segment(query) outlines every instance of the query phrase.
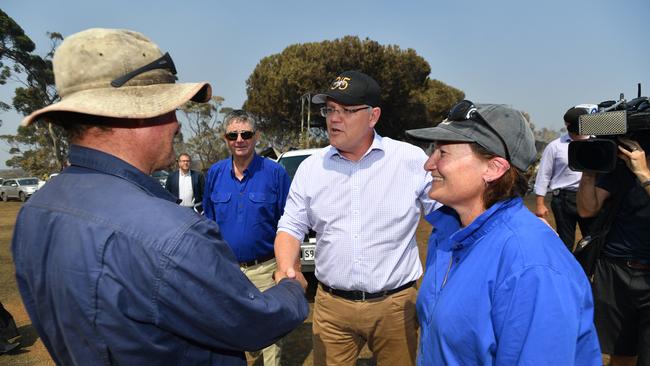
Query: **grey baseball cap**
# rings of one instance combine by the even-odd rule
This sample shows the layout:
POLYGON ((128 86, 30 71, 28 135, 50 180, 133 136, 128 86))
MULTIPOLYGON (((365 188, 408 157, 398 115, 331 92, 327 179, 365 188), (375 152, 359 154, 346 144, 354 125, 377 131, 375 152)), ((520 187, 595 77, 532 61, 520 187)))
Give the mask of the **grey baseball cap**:
POLYGON ((510 163, 524 172, 535 161, 536 155, 535 141, 533 133, 527 121, 519 111, 500 104, 475 104, 475 110, 483 121, 475 117, 469 119, 453 120, 447 119, 435 127, 409 130, 405 131, 407 135, 418 140, 431 141, 445 141, 474 142, 496 155, 509 159, 510 163))

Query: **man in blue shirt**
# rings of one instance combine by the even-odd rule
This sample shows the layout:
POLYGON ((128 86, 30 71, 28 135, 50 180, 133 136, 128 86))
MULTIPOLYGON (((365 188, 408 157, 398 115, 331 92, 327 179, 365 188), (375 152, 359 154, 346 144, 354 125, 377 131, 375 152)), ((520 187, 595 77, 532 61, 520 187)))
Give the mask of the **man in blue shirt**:
MULTIPOLYGON (((255 146, 258 139, 255 116, 243 110, 234 110, 224 120, 225 131, 224 139, 233 156, 216 163, 209 169, 204 200, 205 216, 216 221, 219 225, 223 236, 234 252, 242 271, 260 291, 265 291, 274 285, 273 274, 277 268, 273 245, 278 222, 283 212, 291 180, 282 166, 255 153, 255 146)), ((263 350, 264 365, 280 365, 281 347, 279 342, 263 350)))
POLYGON ((23 126, 39 119, 48 119, 64 127, 70 138, 69 167, 31 198, 18 215, 12 245, 18 285, 26 308, 35 328, 56 363, 62 365, 246 365, 243 350, 256 350, 267 346, 302 323, 309 312, 304 296, 305 281, 283 280, 276 286, 262 293, 242 274, 232 253, 214 222, 178 205, 176 199, 148 174, 174 161, 173 138, 179 129, 175 109, 190 100, 204 102, 210 99, 211 89, 208 83, 175 84, 176 69, 169 54, 162 55, 157 46, 142 34, 128 30, 90 29, 66 38, 54 54, 53 65, 57 91, 63 100, 35 112, 24 119, 23 126))

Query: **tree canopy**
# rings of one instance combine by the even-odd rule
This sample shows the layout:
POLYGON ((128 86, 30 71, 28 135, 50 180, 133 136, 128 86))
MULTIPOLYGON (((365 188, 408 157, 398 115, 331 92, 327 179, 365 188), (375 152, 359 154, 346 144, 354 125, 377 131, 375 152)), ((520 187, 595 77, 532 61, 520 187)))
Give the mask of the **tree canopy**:
POLYGON ((222 106, 224 98, 220 96, 213 96, 208 103, 187 102, 185 105, 181 106, 180 111, 184 114, 186 122, 183 126, 188 135, 178 134, 175 143, 175 149, 177 153, 184 152, 189 154, 194 158, 198 158, 199 169, 203 171, 207 170, 213 163, 228 156, 229 152, 227 147, 221 136, 222 124, 223 120, 218 120, 218 115, 226 113, 232 110, 232 108, 222 106))
MULTIPOLYGON (((294 137, 301 125, 301 98, 308 93, 314 94, 322 90, 341 72, 347 70, 359 70, 373 77, 382 88, 382 115, 376 127, 379 134, 399 139, 404 138, 404 130, 436 125, 453 104, 464 97, 463 92, 440 81, 428 78, 432 71, 429 64, 412 49, 403 50, 395 45, 385 46, 368 39, 362 40, 354 36, 347 36, 336 40, 290 45, 278 54, 267 56, 259 62, 247 81, 247 100, 244 105, 245 109, 260 116, 267 134, 279 135, 286 134, 294 137)), ((310 112, 314 124, 324 127, 324 120, 318 113, 318 106, 311 105, 310 112)))
MULTIPOLYGON (((63 39, 60 33, 47 33, 52 41, 51 49, 44 58, 34 53, 35 45, 18 24, 0 9, 0 85, 5 85, 8 80, 18 83, 11 105, 0 100, 0 110, 8 110, 12 108, 23 115, 27 115, 36 110, 54 102, 59 98, 54 87, 54 79, 51 60, 55 46, 63 39)), ((28 127, 19 127, 16 135, 6 135, 0 136, 10 147, 10 153, 14 156, 5 163, 11 167, 20 167, 32 174, 39 175, 46 175, 64 167, 67 153, 67 144, 63 138, 63 131, 49 122, 41 125, 35 124, 28 127)))

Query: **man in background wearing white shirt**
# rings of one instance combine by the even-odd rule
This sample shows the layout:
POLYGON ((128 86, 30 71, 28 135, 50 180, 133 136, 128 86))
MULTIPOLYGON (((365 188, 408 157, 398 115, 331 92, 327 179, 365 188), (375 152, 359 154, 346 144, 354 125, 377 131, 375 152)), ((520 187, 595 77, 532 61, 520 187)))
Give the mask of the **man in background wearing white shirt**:
POLYGON ((179 169, 171 174, 166 181, 165 188, 171 193, 181 200, 180 205, 186 207, 192 208, 198 203, 197 211, 202 212, 201 206, 204 188, 205 179, 202 173, 190 169, 191 165, 191 158, 189 154, 185 153, 181 153, 178 158, 178 163, 179 169))
POLYGON ((551 209, 555 218, 557 233, 568 249, 572 250, 575 240, 576 222, 579 226, 583 237, 588 235, 590 223, 593 219, 579 217, 576 206, 576 194, 582 173, 570 169, 568 163, 568 146, 571 141, 586 139, 590 136, 578 135, 578 120, 580 115, 598 112, 598 106, 590 104, 582 104, 571 108, 565 113, 564 118, 567 133, 552 141, 545 148, 539 165, 534 190, 536 197, 536 207, 534 213, 541 218, 548 219, 548 209, 544 202, 545 195, 550 190, 553 195, 551 202, 551 209))
POLYGON ((299 167, 294 177, 275 241, 275 251, 278 264, 277 281, 286 276, 300 276, 299 245, 310 227, 316 232, 315 273, 319 283, 315 300, 313 320, 314 365, 354 365, 361 349, 367 343, 380 365, 414 365, 417 344, 417 324, 415 311, 416 289, 414 285, 422 272, 415 235, 421 212, 429 213, 435 204, 427 197, 432 178, 421 169, 428 156, 418 147, 378 135, 373 129, 380 117, 380 87, 374 79, 358 71, 346 71, 335 79, 326 92, 313 96, 312 102, 324 105, 320 112, 325 117, 331 145, 307 158, 299 167))

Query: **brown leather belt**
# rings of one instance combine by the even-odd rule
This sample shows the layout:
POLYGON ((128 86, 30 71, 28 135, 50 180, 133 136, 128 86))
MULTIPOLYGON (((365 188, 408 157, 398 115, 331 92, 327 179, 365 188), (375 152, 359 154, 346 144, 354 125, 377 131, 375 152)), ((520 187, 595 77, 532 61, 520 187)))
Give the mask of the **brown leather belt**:
POLYGON ((270 260, 274 258, 274 254, 270 254, 270 255, 264 257, 249 261, 245 262, 241 262, 239 263, 240 267, 246 268, 260 264, 270 260))
POLYGON ((325 291, 331 294, 348 300, 357 301, 364 301, 370 299, 374 299, 383 297, 391 295, 409 288, 413 287, 416 281, 411 281, 411 282, 391 290, 388 290, 375 293, 371 293, 360 291, 350 291, 334 289, 322 283, 320 283, 321 288, 325 291))
POLYGON ((646 263, 634 260, 620 259, 608 257, 607 259, 608 259, 621 265, 623 265, 631 269, 638 270, 650 271, 650 263, 646 263))
POLYGON ((650 270, 650 264, 640 262, 632 260, 627 260, 625 261, 624 261, 626 266, 629 268, 637 270, 650 270))

